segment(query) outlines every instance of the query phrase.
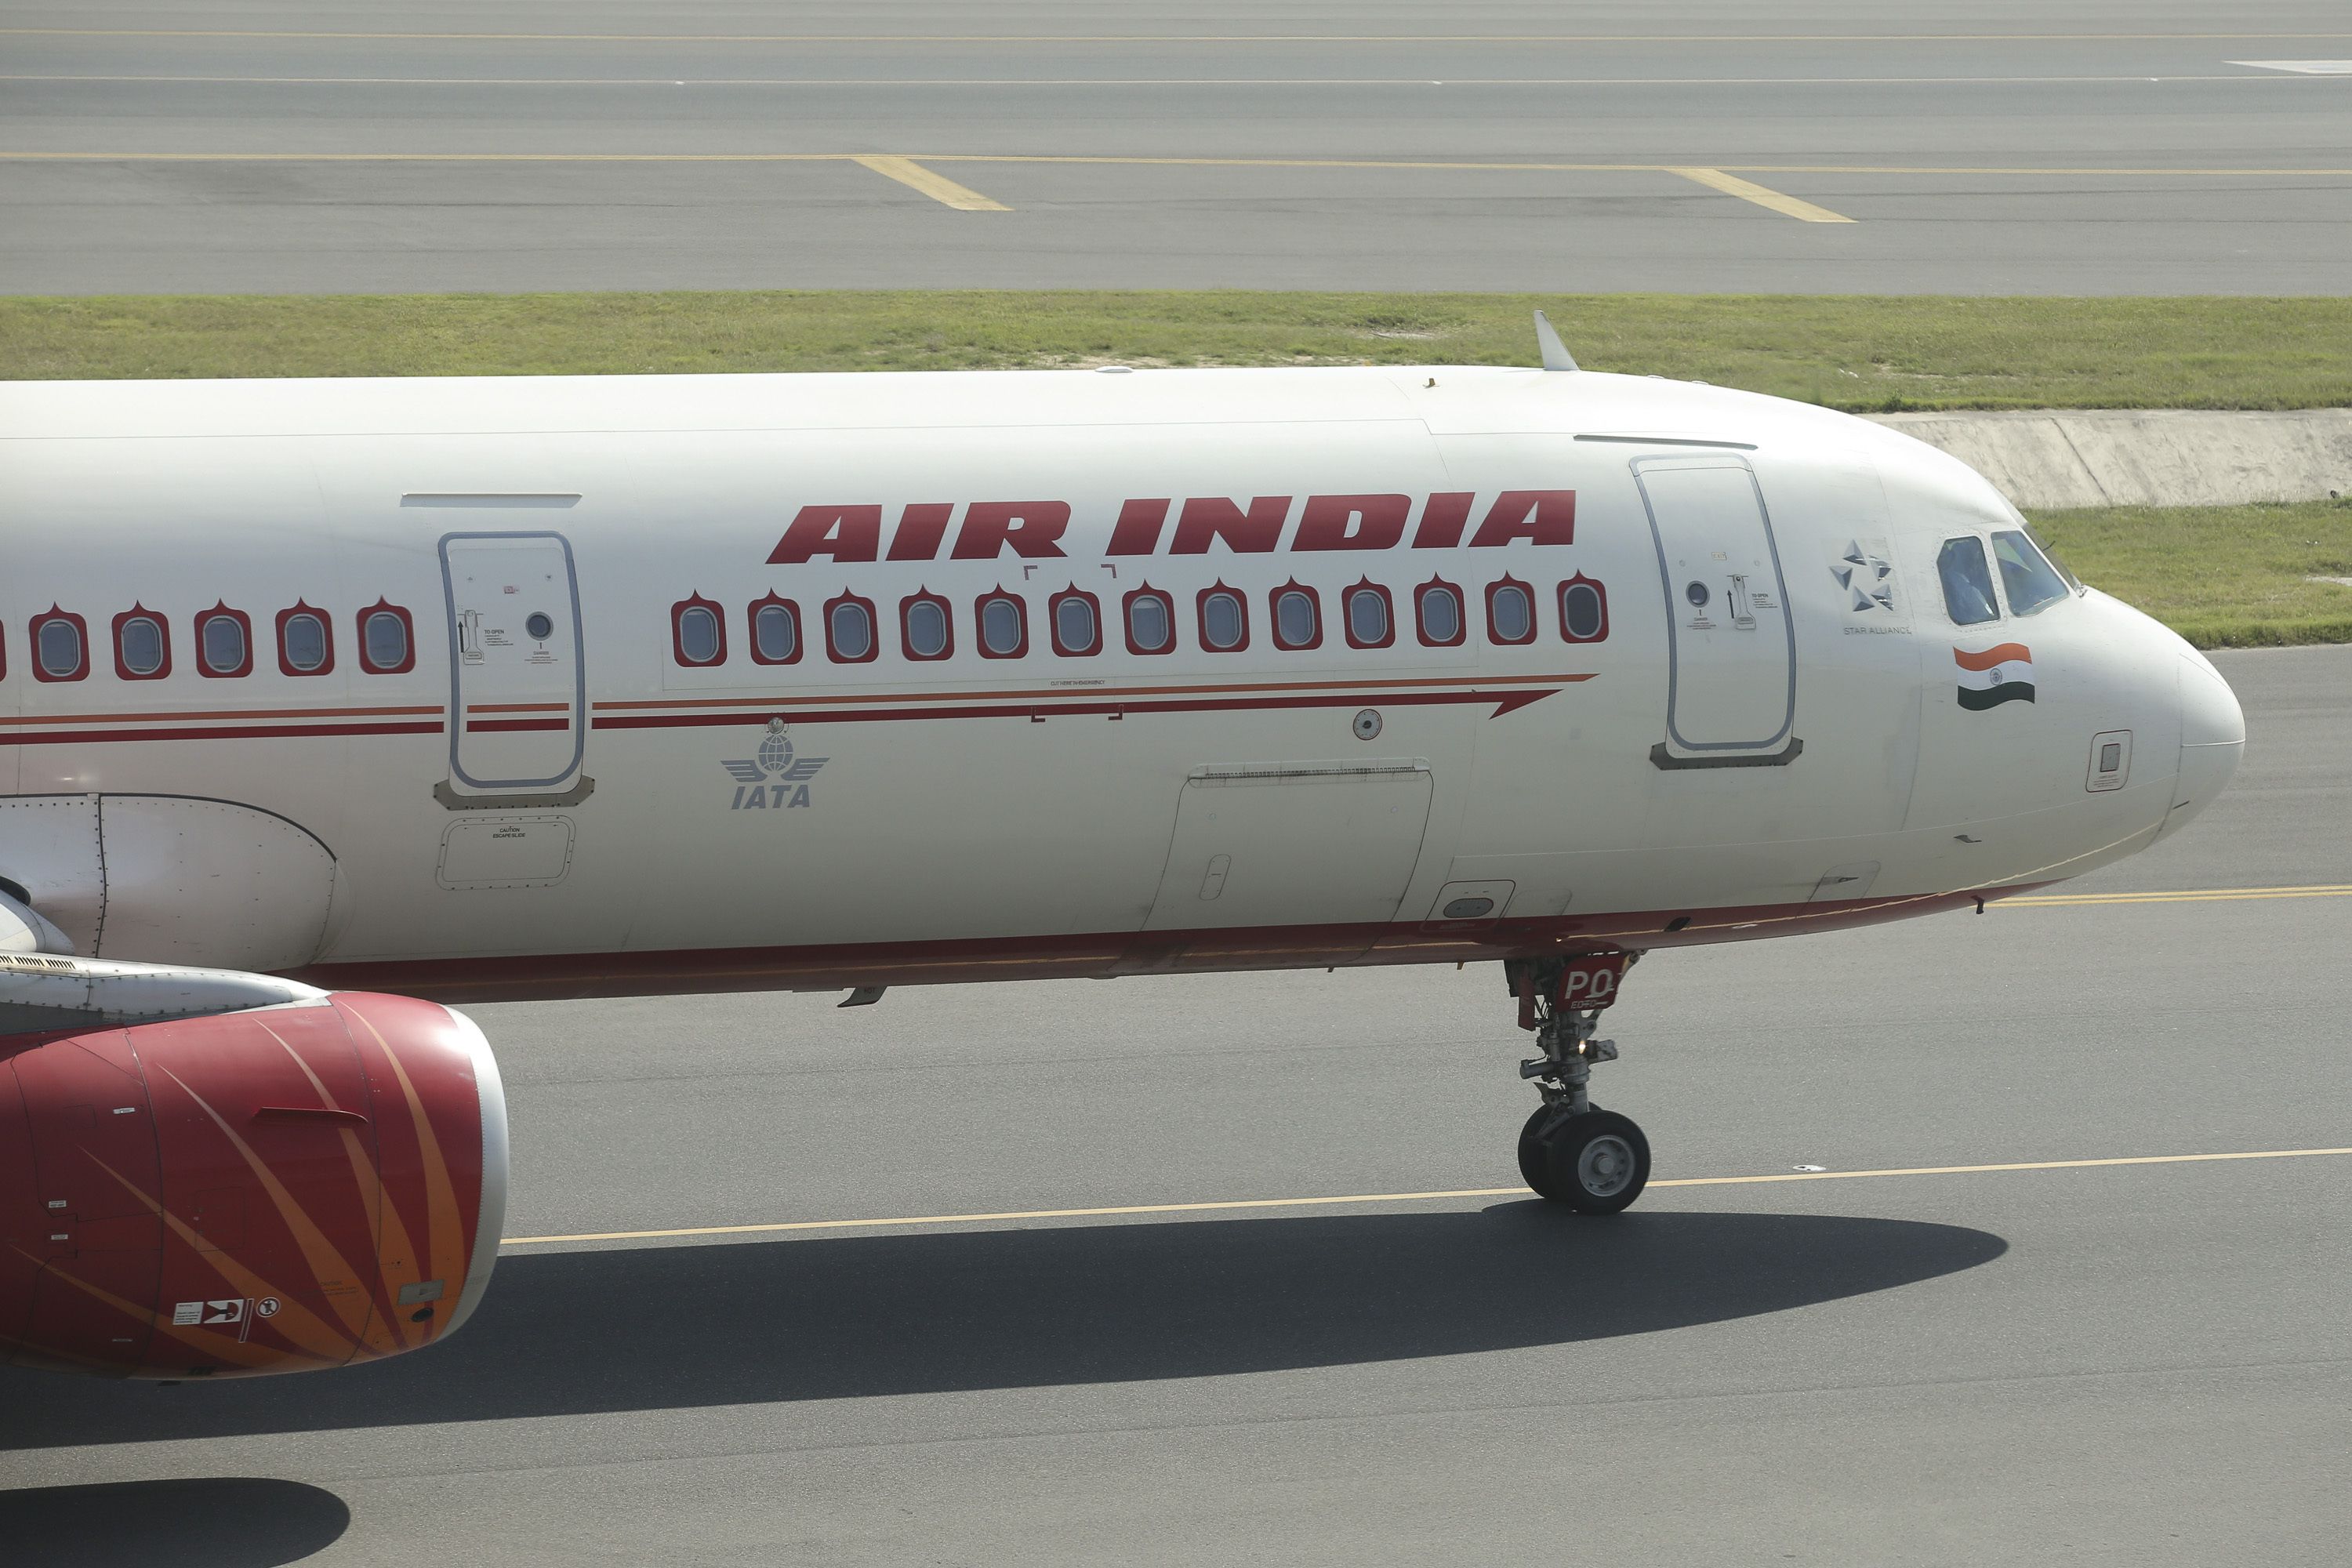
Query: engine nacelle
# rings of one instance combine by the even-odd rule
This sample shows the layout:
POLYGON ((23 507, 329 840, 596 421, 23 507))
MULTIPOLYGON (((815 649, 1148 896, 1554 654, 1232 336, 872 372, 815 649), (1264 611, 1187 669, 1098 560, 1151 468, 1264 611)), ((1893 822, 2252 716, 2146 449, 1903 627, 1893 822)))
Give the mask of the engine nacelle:
POLYGON ((340 992, 287 1005, 82 1032, 0 1052, 0 1362, 123 1377, 232 1376, 320 1370, 422 1349, 459 1328, 483 1296, 497 1253, 507 1185, 507 1122, 502 1085, 488 1043, 469 1018, 438 1005, 394 995, 340 992))

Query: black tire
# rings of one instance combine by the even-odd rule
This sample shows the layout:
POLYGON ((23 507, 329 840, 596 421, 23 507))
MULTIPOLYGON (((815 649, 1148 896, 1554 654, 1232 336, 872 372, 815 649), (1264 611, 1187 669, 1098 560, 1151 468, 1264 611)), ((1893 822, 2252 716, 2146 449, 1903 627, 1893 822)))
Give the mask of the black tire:
POLYGON ((1638 1198, 1651 1173, 1651 1152, 1639 1125, 1622 1115, 1596 1109, 1569 1120, 1542 1147, 1546 1162, 1547 1196, 1580 1214, 1596 1215, 1619 1213, 1638 1198))
POLYGON ((1560 1201, 1552 1183, 1546 1149, 1536 1139, 1537 1131, 1555 1115, 1552 1106, 1545 1104, 1538 1107, 1523 1127, 1517 1144, 1518 1168, 1527 1185, 1538 1195, 1551 1201, 1560 1201))

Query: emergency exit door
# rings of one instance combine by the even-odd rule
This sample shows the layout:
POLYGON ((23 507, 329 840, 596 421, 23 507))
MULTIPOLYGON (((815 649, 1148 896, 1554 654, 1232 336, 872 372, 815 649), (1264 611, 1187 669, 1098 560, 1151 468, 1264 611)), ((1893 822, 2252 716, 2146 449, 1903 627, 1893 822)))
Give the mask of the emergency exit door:
POLYGON ((1728 454, 1637 458, 1633 467, 1646 506, 1663 580, 1668 620, 1667 752, 1726 760, 1769 753, 1784 743, 1792 724, 1796 679, 1794 634, 1769 513, 1752 471, 1742 458, 1728 454))
POLYGON ((440 546, 450 627, 452 689, 449 723, 452 784, 480 792, 559 791, 574 780, 583 761, 587 718, 582 630, 573 562, 567 541, 554 532, 446 534, 440 546))

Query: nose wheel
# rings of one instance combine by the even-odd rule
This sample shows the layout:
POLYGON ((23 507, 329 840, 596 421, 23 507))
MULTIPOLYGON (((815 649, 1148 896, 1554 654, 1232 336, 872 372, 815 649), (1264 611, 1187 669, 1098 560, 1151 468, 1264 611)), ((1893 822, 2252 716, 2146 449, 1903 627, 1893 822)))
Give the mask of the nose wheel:
POLYGON ((1543 1055, 1521 1063, 1521 1078, 1534 1081, 1544 1100, 1521 1129, 1517 1154, 1522 1177, 1537 1194, 1577 1213, 1596 1215, 1620 1213, 1639 1196, 1650 1176, 1651 1154, 1646 1136, 1630 1118, 1591 1105, 1588 1095, 1591 1068, 1618 1056, 1614 1042, 1594 1038, 1599 1012, 1614 1001, 1619 981, 1636 955, 1616 952, 1561 960, 1511 961, 1506 967, 1519 1004, 1521 1026, 1536 1032, 1543 1055))
POLYGON ((1650 1173, 1651 1155, 1645 1134, 1630 1118, 1592 1106, 1582 1113, 1564 1116, 1549 1105, 1538 1107, 1521 1131, 1517 1156, 1523 1179, 1540 1196, 1580 1214, 1613 1214, 1629 1206, 1643 1192, 1650 1173))

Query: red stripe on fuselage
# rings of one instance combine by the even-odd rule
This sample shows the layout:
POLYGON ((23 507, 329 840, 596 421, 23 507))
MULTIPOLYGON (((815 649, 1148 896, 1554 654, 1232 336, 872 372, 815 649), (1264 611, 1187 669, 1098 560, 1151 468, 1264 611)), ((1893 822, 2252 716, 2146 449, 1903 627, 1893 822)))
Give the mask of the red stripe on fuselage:
POLYGON ((2047 885, 2031 882, 1998 889, 1880 899, 1471 923, 1437 921, 1114 932, 941 941, 329 963, 292 972, 292 978, 330 988, 388 991, 445 1003, 556 999, 785 989, 832 990, 875 984, 898 984, 1488 960, 1601 950, 1695 945, 1852 928, 1953 910, 2047 885), (1664 929, 1679 917, 1694 921, 1679 931, 1664 929))
MULTIPOLYGON (((976 718, 1122 717, 1136 714, 1349 707, 1370 703, 1390 706, 1495 704, 1497 716, 1557 693, 1555 689, 1349 692, 1298 696, 1170 700, 1058 700, 1055 693, 1032 693, 1026 700, 1010 703, 955 704, 919 708, 793 709, 789 717, 800 723, 852 723, 976 718)), ((597 730, 726 726, 760 722, 776 710, 753 707, 733 711, 597 716, 593 724, 597 730)), ((1569 681, 1587 679, 1589 676, 1558 678, 1569 681)))
POLYGON ((445 727, 441 721, 405 724, 281 725, 9 733, 0 732, 0 746, 46 744, 114 743, 151 741, 418 734, 440 733, 445 727))

